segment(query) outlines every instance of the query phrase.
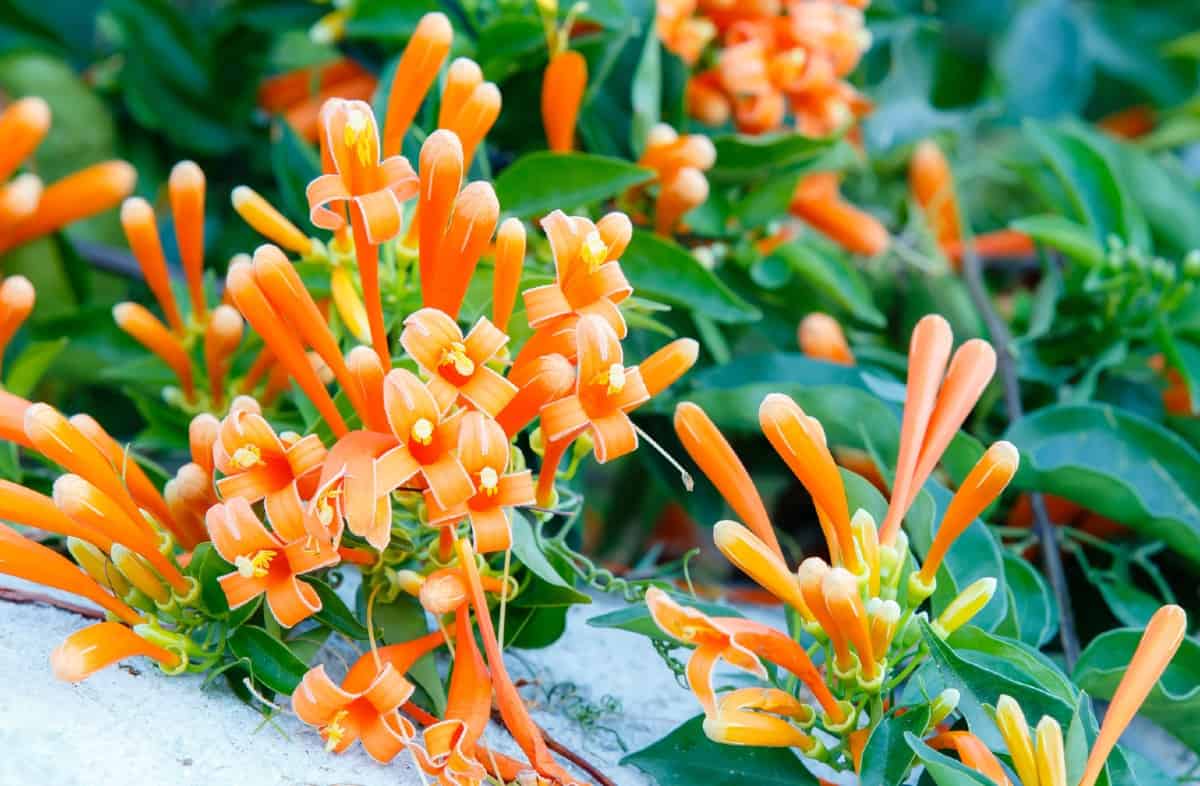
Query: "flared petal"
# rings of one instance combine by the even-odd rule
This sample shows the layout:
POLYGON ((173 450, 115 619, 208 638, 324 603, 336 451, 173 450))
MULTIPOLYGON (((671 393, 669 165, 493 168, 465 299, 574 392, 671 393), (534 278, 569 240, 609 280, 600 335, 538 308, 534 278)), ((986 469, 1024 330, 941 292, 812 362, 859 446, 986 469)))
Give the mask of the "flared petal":
POLYGON ((338 712, 343 710, 357 697, 333 682, 326 673, 324 665, 322 664, 308 670, 292 695, 292 709, 303 722, 311 726, 320 727, 329 723, 338 712))
POLYGON ((267 603, 273 615, 282 627, 291 628, 319 611, 322 606, 321 600, 312 586, 291 575, 284 579, 270 584, 266 590, 267 603))
POLYGON ((462 504, 476 492, 470 476, 457 457, 452 454, 447 453, 434 463, 422 465, 421 471, 429 486, 430 491, 440 507, 447 508, 462 504))
POLYGON ((229 563, 233 563, 240 557, 249 557, 260 551, 269 550, 282 550, 283 542, 267 530, 246 500, 237 497, 211 507, 206 515, 206 526, 214 546, 220 556, 229 563))
POLYGON ((433 396, 415 375, 404 369, 397 368, 388 373, 384 381, 384 403, 392 433, 400 440, 406 443, 413 439, 413 426, 424 419, 431 426, 436 426, 440 419, 441 412, 433 396))
POLYGON ((595 443, 594 452, 597 462, 602 463, 632 453, 638 447, 638 436, 630 418, 623 411, 593 419, 591 423, 593 436, 595 443))

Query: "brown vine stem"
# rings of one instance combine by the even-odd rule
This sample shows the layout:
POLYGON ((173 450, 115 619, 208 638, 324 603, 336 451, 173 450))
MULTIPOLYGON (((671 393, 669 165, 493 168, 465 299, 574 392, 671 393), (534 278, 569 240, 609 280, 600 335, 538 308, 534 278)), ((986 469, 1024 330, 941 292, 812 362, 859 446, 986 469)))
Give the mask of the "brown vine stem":
POLYGON ((51 606, 86 618, 100 620, 104 619, 104 614, 97 610, 58 599, 48 595, 11 588, 0 587, 0 601, 18 604, 37 604, 51 606))
MULTIPOLYGON (((983 318, 997 351, 997 366, 1002 381, 1004 398, 1011 422, 1015 423, 1024 416, 1013 352, 1011 335, 1006 324, 992 306, 982 274, 982 263, 972 240, 968 239, 963 246, 963 270, 970 295, 983 318)), ((1035 523, 1035 530, 1041 543, 1043 567, 1059 609, 1059 631, 1067 672, 1071 672, 1079 656, 1079 648, 1070 596, 1056 534, 1047 512, 1043 495, 1039 492, 1029 492, 1035 523)))
MULTIPOLYGON (((543 728, 538 727, 548 748, 576 766, 596 781, 597 786, 617 786, 614 782, 606 776, 594 765, 572 750, 568 748, 549 734, 543 728)), ((492 720, 505 728, 502 715, 497 707, 492 709, 492 720)))

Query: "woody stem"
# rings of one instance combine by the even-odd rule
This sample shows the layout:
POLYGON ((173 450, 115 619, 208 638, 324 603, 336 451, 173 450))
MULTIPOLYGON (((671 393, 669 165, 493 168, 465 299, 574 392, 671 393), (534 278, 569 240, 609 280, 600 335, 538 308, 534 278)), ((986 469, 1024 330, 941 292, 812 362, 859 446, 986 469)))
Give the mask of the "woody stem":
MULTIPOLYGON (((547 733, 544 728, 539 727, 543 738, 548 748, 570 762, 596 781, 597 786, 617 786, 614 782, 606 776, 594 765, 547 733)), ((498 708, 492 708, 492 720, 505 728, 503 717, 498 708)))
MULTIPOLYGON (((1012 347, 1012 338, 1005 323, 992 307, 983 278, 981 261, 971 237, 963 243, 963 271, 971 298, 980 312, 997 351, 997 367, 1003 385, 1004 399, 1011 422, 1018 422, 1024 416, 1012 347)), ((1059 608, 1059 634, 1067 669, 1069 673, 1080 655, 1070 596, 1056 534, 1047 512, 1043 495, 1033 490, 1030 494, 1036 532, 1041 544, 1043 567, 1059 608)))

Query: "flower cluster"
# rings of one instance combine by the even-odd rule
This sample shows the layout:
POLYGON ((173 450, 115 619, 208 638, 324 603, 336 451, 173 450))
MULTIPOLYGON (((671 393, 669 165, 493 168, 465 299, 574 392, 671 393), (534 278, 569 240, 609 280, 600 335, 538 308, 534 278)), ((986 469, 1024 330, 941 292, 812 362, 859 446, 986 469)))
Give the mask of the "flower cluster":
MULTIPOLYGON (((688 402, 678 405, 675 428, 685 448, 743 522, 723 521, 714 526, 715 545, 727 559, 796 614, 812 647, 764 624, 740 618, 710 616, 655 588, 645 598, 655 622, 666 634, 693 649, 686 675, 705 712, 704 728, 710 739, 729 744, 792 747, 837 769, 856 769, 867 737, 878 722, 879 697, 890 693, 898 678, 924 659, 924 635, 947 639, 985 607, 997 589, 997 580, 989 576, 962 587, 932 620, 922 606, 934 595, 946 554, 971 523, 1001 494, 1017 470, 1019 455, 1011 444, 999 441, 986 450, 947 505, 922 562, 918 564, 901 525, 921 489, 995 372, 995 352, 978 338, 965 343, 951 356, 953 341, 948 324, 939 316, 927 316, 916 325, 911 341, 906 401, 889 505, 880 523, 864 508, 851 512, 843 480, 819 423, 785 395, 771 394, 762 403, 758 415, 765 436, 812 497, 830 559, 812 555, 790 570, 753 481, 731 447, 702 409, 688 402), (721 660, 768 683, 767 687, 741 689, 717 696, 712 671, 721 660), (765 661, 797 677, 817 706, 772 683, 765 661)), ((956 708, 957 696, 951 690, 935 701, 929 733, 956 708)), ((1171 657, 1169 651, 1157 664, 1139 683, 1148 691, 1171 657)), ((810 321, 803 333, 830 332, 825 320, 810 321)), ((943 736, 939 743, 967 745, 963 738, 943 736)))
POLYGON ((231 262, 225 279, 226 304, 208 311, 200 279, 204 178, 198 167, 184 162, 172 174, 169 194, 193 309, 186 320, 171 290, 152 208, 130 199, 121 212, 127 234, 166 321, 131 303, 117 306, 118 323, 176 370, 185 403, 197 411, 189 429, 191 460, 160 491, 127 452, 86 414, 67 418, 49 405, 0 396, 0 433, 65 469, 49 497, 12 483, 0 483, 0 513, 6 520, 65 536, 73 561, 7 527, 0 529, 0 571, 86 597, 107 610, 112 618, 69 637, 52 658, 57 675, 75 681, 130 654, 149 655, 171 673, 217 667, 229 618, 266 614, 285 629, 313 618, 326 604, 313 580, 343 562, 362 568, 369 612, 377 596, 407 592, 450 628, 406 642, 372 647, 338 685, 318 666, 307 673, 291 697, 293 711, 338 752, 360 739, 370 755, 385 763, 405 749, 441 783, 480 783, 490 773, 508 781, 529 770, 552 782, 573 782, 550 754, 504 666, 488 596, 508 602, 517 590, 505 556, 503 577, 496 576, 486 557, 512 548, 511 510, 555 503, 559 460, 580 439, 601 463, 635 451, 639 433, 628 414, 682 376, 696 362, 697 343, 680 338, 634 366, 626 363, 622 343, 628 331, 620 306, 633 292, 619 265, 633 228, 625 214, 612 212, 596 221, 555 210, 541 220, 553 259, 554 279, 523 292, 531 337, 515 352, 507 335, 526 258, 526 226, 515 218, 499 223, 500 207, 490 183, 462 183, 470 157, 495 118, 500 96, 470 60, 451 63, 438 129, 423 141, 417 168, 396 152, 421 99, 410 88, 431 82, 449 48, 449 21, 433 13, 421 22, 401 62, 383 133, 367 103, 333 97, 320 110, 322 172, 306 190, 313 224, 334 234, 328 245, 305 236, 251 191, 236 190, 234 204, 252 226, 308 259, 325 253, 358 276, 346 282, 364 316, 350 333, 366 341, 347 350, 283 249, 271 243, 231 262), (274 425, 260 398, 225 390, 229 359, 242 340, 243 322, 263 344, 260 356, 303 396, 308 423, 299 431, 274 425), (445 643, 455 660, 445 715, 437 719, 408 701, 413 689, 405 675, 416 660, 445 643), (471 280, 483 258, 492 257, 492 314, 459 323, 471 280), (527 761, 500 756, 478 744, 494 701, 527 761), (203 331, 210 395, 199 396, 187 344, 203 331), (409 314, 385 311, 380 277, 414 291, 392 303, 420 302, 409 314), (536 420, 540 426, 537 480, 517 442, 536 420))
POLYGON ((51 234, 72 223, 112 208, 132 192, 136 182, 136 172, 127 162, 114 160, 94 164, 47 185, 32 171, 13 175, 35 151, 50 129, 51 113, 49 105, 40 97, 26 97, 13 102, 0 111, 0 254, 43 236, 51 234))

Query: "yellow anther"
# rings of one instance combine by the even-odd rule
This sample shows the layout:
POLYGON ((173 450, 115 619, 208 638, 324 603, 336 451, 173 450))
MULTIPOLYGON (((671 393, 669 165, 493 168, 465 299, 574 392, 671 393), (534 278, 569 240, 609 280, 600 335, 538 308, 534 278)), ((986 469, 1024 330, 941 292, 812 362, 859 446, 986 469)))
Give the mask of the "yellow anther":
POLYGON ((625 385, 625 369, 623 365, 619 363, 614 363, 610 367, 606 375, 607 386, 606 390, 609 395, 619 394, 623 389, 625 385))
POLYGON ((453 366, 456 373, 462 376, 471 376, 475 370, 475 363, 468 355, 465 345, 460 342, 452 342, 449 348, 444 351, 440 362, 441 366, 453 366))
POLYGON ((360 163, 365 166, 371 162, 371 136, 368 131, 368 118, 364 112, 354 108, 348 113, 344 130, 344 144, 353 149, 360 163))
POLYGON ((326 742, 325 748, 327 752, 333 752, 345 737, 346 729, 340 724, 348 715, 348 710, 339 710, 333 717, 330 722, 320 730, 320 734, 325 738, 326 742))
POLYGON ((332 525, 334 517, 334 511, 331 501, 339 498, 342 492, 341 487, 335 487, 327 490, 319 496, 317 503, 317 516, 322 526, 328 528, 332 525))
POLYGON ((243 470, 247 470, 264 463, 261 456, 261 451, 257 446, 250 444, 246 444, 236 449, 231 458, 233 465, 238 469, 243 470))
POLYGON ((609 247, 605 243, 597 230, 591 230, 584 239, 581 250, 581 256, 588 268, 589 272, 593 272, 608 259, 609 247))
POLYGON ((496 470, 491 467, 484 467, 480 473, 480 487, 487 496, 492 497, 498 493, 498 484, 499 476, 496 470))
POLYGON ((276 551, 268 549, 256 551, 252 557, 238 556, 235 561, 235 565, 239 574, 245 578, 263 578, 268 574, 270 563, 276 555, 276 551))
POLYGON ((434 426, 427 418, 420 418, 413 425, 410 436, 411 440, 421 445, 427 445, 431 444, 434 431, 434 426))

